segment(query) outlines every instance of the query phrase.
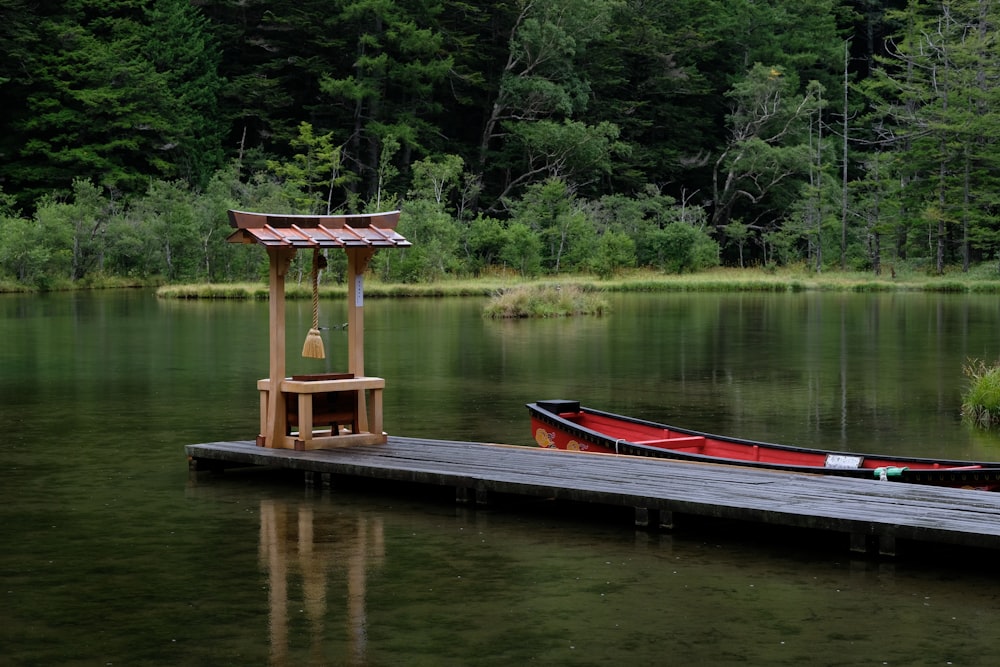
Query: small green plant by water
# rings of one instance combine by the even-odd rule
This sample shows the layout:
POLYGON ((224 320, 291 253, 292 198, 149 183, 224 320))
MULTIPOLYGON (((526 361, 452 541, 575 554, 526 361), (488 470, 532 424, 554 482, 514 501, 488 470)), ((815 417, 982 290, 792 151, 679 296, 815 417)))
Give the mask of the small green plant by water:
POLYGON ((965 375, 970 379, 970 385, 964 396, 962 407, 962 414, 964 418, 981 427, 990 427, 1000 424, 1000 360, 988 366, 985 361, 978 359, 971 359, 963 368, 965 375))

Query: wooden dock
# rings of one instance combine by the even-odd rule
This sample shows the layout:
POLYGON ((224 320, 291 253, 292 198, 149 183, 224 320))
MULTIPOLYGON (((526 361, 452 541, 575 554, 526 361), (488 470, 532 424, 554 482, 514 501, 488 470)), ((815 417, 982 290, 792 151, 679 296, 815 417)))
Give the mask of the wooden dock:
POLYGON ((458 498, 484 502, 492 492, 636 508, 636 524, 672 528, 675 515, 717 518, 842 533, 853 551, 894 555, 899 540, 1000 550, 1000 493, 746 469, 741 467, 553 450, 530 447, 398 437, 390 436, 384 445, 303 451, 263 448, 250 441, 218 442, 186 446, 186 451, 193 470, 243 466, 268 466, 305 472, 454 487, 458 498))

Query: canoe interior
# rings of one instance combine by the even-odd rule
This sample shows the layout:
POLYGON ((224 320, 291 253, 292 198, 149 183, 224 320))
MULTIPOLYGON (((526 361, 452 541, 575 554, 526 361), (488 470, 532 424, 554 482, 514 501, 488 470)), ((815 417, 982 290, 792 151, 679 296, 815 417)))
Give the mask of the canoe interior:
POLYGON ((578 404, 568 402, 555 402, 557 410, 570 409, 552 414, 557 420, 539 419, 548 410, 532 408, 532 429, 536 442, 542 446, 600 452, 617 452, 626 443, 655 449, 668 450, 682 458, 727 460, 737 462, 755 462, 766 465, 829 470, 832 466, 873 471, 879 468, 902 466, 919 470, 972 470, 985 467, 981 462, 938 460, 815 450, 793 446, 773 444, 710 434, 644 421, 584 408, 576 408, 578 404), (566 431, 552 426, 561 422, 570 428, 566 431))

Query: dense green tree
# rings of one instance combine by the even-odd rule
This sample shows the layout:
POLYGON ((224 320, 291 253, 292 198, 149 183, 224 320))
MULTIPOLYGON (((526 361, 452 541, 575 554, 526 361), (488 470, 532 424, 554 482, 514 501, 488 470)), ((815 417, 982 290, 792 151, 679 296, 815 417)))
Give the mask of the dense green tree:
POLYGON ((509 126, 508 143, 510 147, 517 146, 523 161, 519 176, 509 179, 501 196, 507 198, 520 187, 545 179, 559 179, 573 184, 574 188, 599 180, 601 176, 610 173, 615 155, 624 151, 624 146, 617 141, 618 128, 611 123, 603 122, 596 126, 589 126, 580 122, 567 120, 560 123, 544 119, 529 123, 514 123, 509 126))
MULTIPOLYGON (((417 246, 378 265, 383 274, 418 281, 434 276, 508 269, 522 273, 588 271, 609 275, 632 265, 689 271, 686 237, 710 265, 719 255, 709 236, 727 243, 724 260, 735 264, 807 260, 817 270, 836 265, 876 269, 912 258, 937 266, 996 259, 1000 244, 997 148, 997 8, 988 0, 509 0, 474 3, 463 0, 199 0, 75 0, 61 3, 0 2, 0 92, 0 186, 17 201, 3 205, 0 274, 43 287, 108 273, 148 279, 254 279, 264 262, 225 243, 228 207, 287 212, 365 211, 399 206, 417 246), (869 103, 869 115, 854 115, 859 100, 869 103)), ((295 261, 293 277, 307 276, 309 262, 295 261)), ((327 274, 333 280, 343 269, 334 262, 327 274)))
POLYGON ((451 154, 417 161, 411 165, 412 178, 411 195, 415 194, 419 197, 431 199, 439 205, 447 207, 451 200, 451 196, 460 183, 464 162, 460 156, 451 154))
POLYGON ((416 282, 439 279, 457 270, 459 259, 459 228, 453 218, 444 211, 443 207, 432 200, 416 199, 407 202, 403 208, 404 215, 398 227, 399 232, 411 242, 414 246, 389 253, 379 253, 374 261, 376 269, 384 280, 402 282, 416 282))
POLYGON ((618 130, 609 122, 591 128, 585 123, 564 123, 585 111, 592 91, 585 66, 588 46, 610 21, 610 0, 517 0, 518 13, 509 32, 504 63, 484 121, 479 145, 477 174, 482 180, 495 180, 494 201, 488 210, 497 211, 525 185, 553 177, 574 179, 575 173, 558 173, 574 151, 567 144, 574 139, 596 140, 594 155, 581 156, 584 165, 599 163, 610 142, 617 138, 618 130))
POLYGON ((609 231, 601 236, 598 245, 597 251, 594 255, 591 268, 601 277, 610 278, 626 269, 636 266, 636 252, 635 241, 622 231, 609 231))
POLYGON ((617 191, 638 192, 649 182, 662 187, 665 183, 684 181, 696 189, 702 187, 702 171, 718 137, 716 95, 708 76, 712 66, 703 64, 715 51, 720 38, 715 29, 719 8, 700 0, 625 0, 610 5, 608 27, 588 45, 586 67, 592 93, 586 110, 578 119, 589 124, 614 123, 619 130, 618 139, 629 150, 616 152, 613 170, 601 181, 602 188, 583 188, 582 192, 600 193, 609 184, 617 191))
POLYGON ((59 206, 67 224, 72 229, 72 255, 70 276, 72 280, 80 280, 93 271, 101 271, 104 267, 105 234, 108 220, 118 212, 120 203, 105 196, 103 192, 89 181, 77 178, 73 183, 72 200, 59 206))
POLYGON ((769 215, 776 217, 778 212, 768 209, 768 200, 779 188, 799 186, 809 170, 810 160, 807 133, 807 118, 820 107, 820 85, 815 83, 807 87, 804 93, 795 93, 798 87, 795 75, 772 66, 758 64, 726 94, 733 101, 728 123, 731 135, 727 145, 715 160, 712 188, 712 225, 718 228, 726 227, 739 207, 748 207, 755 213, 752 222, 769 215))
POLYGON ((995 29, 1000 12, 992 3, 975 0, 948 0, 930 3, 912 0, 904 11, 890 14, 903 25, 901 36, 888 56, 883 58, 865 88, 875 107, 874 129, 881 143, 906 156, 906 160, 895 160, 896 178, 906 185, 900 192, 904 207, 897 227, 922 232, 909 238, 922 239, 916 251, 932 258, 938 273, 956 254, 967 269, 973 239, 977 248, 989 254, 995 250, 994 228, 997 182, 995 139, 1000 128, 1000 98, 991 82, 1000 77, 1000 55, 995 44, 995 29))
MULTIPOLYGON (((39 19, 37 13, 37 3, 26 0, 6 0, 0 4, 0 51, 4 56, 0 61, 0 93, 8 102, 0 107, 0 128, 10 128, 13 119, 18 117, 19 105, 10 102, 22 100, 25 94, 25 74, 35 52, 39 47, 37 33, 35 29, 39 19)), ((0 136, 0 157, 5 157, 12 146, 14 137, 8 136, 0 136)))
POLYGON ((43 242, 41 234, 36 224, 19 216, 6 214, 0 217, 0 277, 7 277, 23 285, 36 286, 43 286, 43 278, 50 252, 48 245, 43 242))
POLYGON ((502 222, 494 218, 480 215, 470 223, 463 239, 464 256, 467 269, 473 273, 478 273, 487 268, 499 265, 502 252, 508 240, 509 235, 502 222))
POLYGON ((583 205, 572 193, 565 181, 555 178, 529 186, 524 197, 515 204, 512 219, 525 225, 537 233, 544 246, 543 267, 557 274, 561 271, 579 269, 594 248, 596 236, 594 224, 583 205))
POLYGON ((503 266, 512 268, 524 277, 532 277, 538 275, 542 270, 542 263, 543 243, 538 234, 523 222, 512 222, 506 231, 506 239, 500 254, 500 260, 503 266))
POLYGON ((314 11, 292 11, 290 5, 263 0, 204 0, 199 4, 210 23, 211 31, 221 53, 219 69, 225 80, 218 97, 219 115, 227 130, 224 145, 240 166, 247 165, 249 173, 262 166, 277 142, 288 142, 294 134, 298 123, 311 119, 298 117, 301 96, 315 90, 303 85, 301 78, 291 79, 283 74, 301 62, 299 47, 309 50, 318 36, 326 36, 324 18, 327 14, 314 11), (286 29, 278 17, 283 16, 297 17, 302 21, 321 19, 310 31, 286 29))
POLYGON ((287 161, 268 160, 269 171, 293 187, 286 190, 292 198, 293 209, 302 213, 331 214, 338 206, 334 206, 334 196, 341 194, 340 190, 352 177, 341 173, 342 160, 341 147, 333 145, 333 131, 317 136, 311 123, 302 122, 299 127, 299 135, 291 140, 292 147, 298 151, 287 161))
POLYGON ((180 177, 194 185, 205 187, 214 172, 222 165, 224 155, 222 139, 228 126, 220 117, 218 103, 224 82, 219 74, 220 52, 211 36, 209 24, 196 5, 188 0, 161 0, 151 4, 144 19, 146 40, 142 55, 150 61, 166 88, 163 113, 163 124, 158 129, 161 143, 157 147, 162 155, 162 174, 180 177))
POLYGON ((444 38, 436 26, 443 9, 442 2, 397 3, 380 0, 338 0, 333 17, 349 60, 344 67, 327 71, 321 78, 320 89, 332 106, 341 110, 339 130, 349 157, 348 162, 364 185, 363 195, 371 199, 382 186, 378 172, 382 145, 389 136, 400 144, 399 161, 409 165, 413 153, 426 154, 437 131, 430 120, 440 107, 439 97, 453 65, 453 57, 442 49, 444 38))
POLYGON ((144 3, 133 0, 106 0, 101 3, 76 0, 40 9, 35 33, 30 39, 30 53, 24 52, 21 70, 10 84, 22 102, 6 121, 11 132, 5 139, 6 158, 0 166, 0 175, 28 197, 54 188, 68 190, 75 178, 89 179, 100 186, 127 193, 141 191, 150 176, 185 177, 206 182, 221 157, 214 106, 217 83, 214 61, 196 12, 183 0, 167 0, 146 13, 144 3))
POLYGON ((649 256, 648 263, 669 273, 687 273, 713 267, 719 265, 719 245, 703 231, 691 225, 681 222, 673 222, 663 228, 650 231, 644 238, 645 251, 649 256))

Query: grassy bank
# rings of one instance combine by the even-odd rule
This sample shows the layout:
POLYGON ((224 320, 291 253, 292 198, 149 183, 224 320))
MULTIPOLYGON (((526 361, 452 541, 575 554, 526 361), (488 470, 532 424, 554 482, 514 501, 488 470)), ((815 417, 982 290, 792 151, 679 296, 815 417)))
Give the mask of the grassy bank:
MULTIPOLYGON (((646 292, 664 291, 717 292, 780 292, 821 291, 866 292, 917 291, 951 293, 977 293, 1000 294, 1000 278, 995 271, 946 274, 942 276, 900 272, 894 277, 878 277, 867 273, 833 272, 818 274, 803 270, 719 269, 691 275, 665 275, 652 272, 638 272, 608 280, 587 276, 546 277, 534 281, 491 277, 475 279, 449 280, 426 284, 385 284, 369 278, 365 284, 365 296, 374 298, 442 297, 447 296, 491 296, 519 285, 545 283, 578 286, 587 291, 646 292)), ((158 288, 157 295, 163 298, 184 299, 266 299, 268 290, 266 283, 171 285, 158 288)), ((286 285, 286 294, 289 299, 308 298, 312 295, 308 282, 286 285)), ((321 298, 345 297, 345 285, 323 285, 320 289, 321 298)))

